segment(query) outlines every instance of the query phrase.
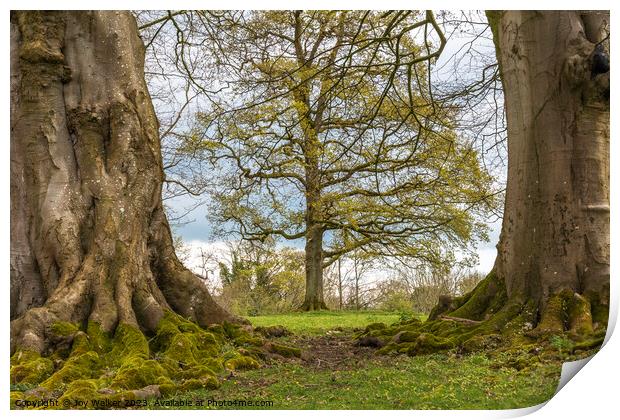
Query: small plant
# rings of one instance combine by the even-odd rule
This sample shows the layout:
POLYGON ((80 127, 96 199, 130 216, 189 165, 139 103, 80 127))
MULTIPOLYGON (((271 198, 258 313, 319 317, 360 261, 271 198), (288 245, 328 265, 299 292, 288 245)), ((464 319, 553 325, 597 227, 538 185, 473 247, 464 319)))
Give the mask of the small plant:
POLYGON ((569 354, 572 350, 574 346, 573 342, 569 339, 563 336, 554 335, 549 340, 550 343, 559 353, 562 356, 569 354))
POLYGON ((412 320, 414 317, 413 313, 404 311, 400 311, 398 312, 399 318, 399 322, 404 322, 412 320))

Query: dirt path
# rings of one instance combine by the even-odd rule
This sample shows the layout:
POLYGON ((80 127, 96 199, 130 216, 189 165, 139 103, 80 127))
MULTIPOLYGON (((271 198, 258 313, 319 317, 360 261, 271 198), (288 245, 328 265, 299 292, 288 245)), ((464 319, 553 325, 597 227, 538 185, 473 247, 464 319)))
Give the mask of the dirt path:
POLYGON ((376 349, 367 347, 361 347, 356 345, 356 341, 348 334, 328 334, 317 336, 294 336, 289 338, 288 342, 302 350, 302 364, 317 370, 340 370, 355 369, 365 365, 371 360, 380 360, 387 359, 387 356, 381 356, 376 354, 376 349))

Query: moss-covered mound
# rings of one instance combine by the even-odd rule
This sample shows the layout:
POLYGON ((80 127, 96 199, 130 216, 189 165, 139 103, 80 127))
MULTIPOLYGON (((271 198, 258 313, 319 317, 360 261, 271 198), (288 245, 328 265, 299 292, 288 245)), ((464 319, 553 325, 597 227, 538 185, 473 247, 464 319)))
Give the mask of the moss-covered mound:
POLYGON ((73 407, 75 400, 86 401, 85 408, 97 408, 93 401, 107 400, 108 405, 121 406, 126 402, 157 397, 168 397, 178 392, 200 388, 217 388, 222 378, 234 370, 259 368, 263 359, 271 352, 290 357, 299 356, 299 349, 289 349, 285 352, 276 345, 252 334, 251 329, 231 323, 216 324, 204 329, 173 313, 168 313, 161 321, 154 336, 148 337, 135 327, 125 324, 118 325, 113 336, 103 332, 97 324, 89 323, 85 332, 70 323, 59 323, 52 325, 49 332, 58 344, 52 353, 43 355, 24 349, 16 351, 11 358, 11 400, 37 401, 58 397, 59 407, 73 407))
POLYGON ((554 350, 554 343, 564 340, 571 354, 597 349, 603 342, 607 320, 607 312, 597 304, 596 296, 583 296, 568 290, 561 290, 549 299, 542 313, 531 299, 508 299, 504 283, 491 272, 472 292, 456 298, 442 297, 425 322, 415 319, 395 323, 389 326, 382 323, 371 324, 356 336, 358 345, 381 348, 377 351, 382 354, 398 353, 412 355, 418 355, 453 349, 461 352, 541 346, 554 350))

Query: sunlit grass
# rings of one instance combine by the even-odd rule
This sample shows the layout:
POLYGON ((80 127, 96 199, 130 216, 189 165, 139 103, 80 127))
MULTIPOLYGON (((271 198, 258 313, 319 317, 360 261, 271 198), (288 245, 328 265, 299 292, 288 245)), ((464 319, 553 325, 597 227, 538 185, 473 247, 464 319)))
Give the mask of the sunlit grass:
POLYGON ((398 321, 403 317, 409 317, 413 314, 402 314, 394 312, 366 311, 316 311, 314 312, 306 312, 248 317, 254 327, 261 326, 283 325, 294 333, 299 334, 314 335, 321 334, 339 327, 345 329, 362 328, 371 323, 382 322, 388 325, 398 321))

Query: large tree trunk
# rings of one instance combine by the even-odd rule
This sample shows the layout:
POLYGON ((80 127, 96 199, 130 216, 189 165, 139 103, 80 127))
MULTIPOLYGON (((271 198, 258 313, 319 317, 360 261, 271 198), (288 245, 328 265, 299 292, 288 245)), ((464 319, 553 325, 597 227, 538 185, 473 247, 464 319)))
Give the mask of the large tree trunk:
POLYGON ((589 331, 605 322, 609 299, 609 70, 596 65, 596 45, 601 44, 600 54, 608 54, 609 13, 566 11, 507 11, 487 13, 493 33, 504 91, 508 133, 508 173, 504 217, 492 282, 487 280, 465 299, 444 303, 434 310, 432 317, 451 311, 458 316, 478 318, 489 315, 491 298, 502 292, 517 311, 527 305, 534 313, 533 323, 540 325, 538 330, 562 332, 566 329, 589 331))
POLYGON ((504 319, 529 311, 528 324, 539 326, 532 333, 587 332, 606 325, 609 300, 609 70, 596 64, 595 53, 608 54, 609 14, 604 12, 550 11, 507 11, 487 13, 493 33, 504 91, 508 133, 508 170, 505 209, 496 262, 492 275, 467 296, 453 301, 445 300, 432 311, 431 319, 446 314, 467 318, 484 319, 501 309, 512 313, 504 319), (604 47, 595 51, 597 44, 604 47))
POLYGON ((315 130, 307 115, 302 115, 305 139, 305 156, 306 206, 305 264, 306 282, 306 290, 304 302, 301 309, 307 311, 327 309, 324 299, 323 290, 323 238, 324 230, 322 224, 324 218, 322 212, 319 162, 320 148, 320 143, 315 130))
POLYGON ((495 270, 497 277, 504 279, 508 298, 533 299, 544 319, 550 299, 565 291, 579 294, 592 304, 608 306, 609 291, 609 72, 598 74, 593 69, 593 55, 596 43, 604 43, 609 27, 609 13, 587 13, 572 11, 552 12, 508 11, 491 16, 505 96, 508 131, 508 179, 504 217, 495 270))
MULTIPOLYGON (((503 225, 494 269, 472 292, 457 298, 442 296, 429 315, 429 323, 404 327, 415 333, 405 341, 395 339, 382 350, 415 354, 460 346, 465 349, 484 347, 499 336, 518 343, 524 338, 544 342, 554 336, 565 335, 575 342, 574 349, 589 350, 601 344, 605 333, 609 303, 609 70, 605 64, 608 47, 609 13, 568 11, 508 11, 488 13, 497 53, 504 90, 508 132, 508 177, 503 225), (483 338, 490 335, 495 337, 489 341, 483 338), (594 49, 599 42, 603 49, 594 49)), ((394 334, 394 329, 379 334, 394 334)))
POLYGON ((48 346, 49 325, 60 320, 81 324, 95 322, 105 331, 113 331, 119 323, 139 327, 146 332, 155 330, 165 311, 171 310, 203 326, 233 318, 214 302, 203 283, 180 263, 173 249, 171 235, 161 201, 163 174, 158 124, 144 79, 144 48, 134 19, 129 12, 32 12, 12 12, 11 22, 11 346, 43 352, 48 346))

